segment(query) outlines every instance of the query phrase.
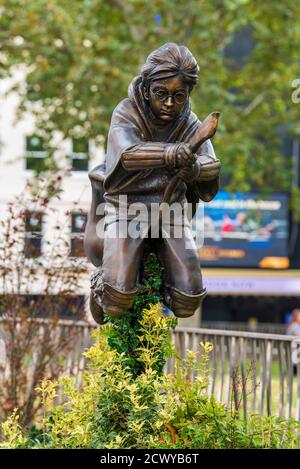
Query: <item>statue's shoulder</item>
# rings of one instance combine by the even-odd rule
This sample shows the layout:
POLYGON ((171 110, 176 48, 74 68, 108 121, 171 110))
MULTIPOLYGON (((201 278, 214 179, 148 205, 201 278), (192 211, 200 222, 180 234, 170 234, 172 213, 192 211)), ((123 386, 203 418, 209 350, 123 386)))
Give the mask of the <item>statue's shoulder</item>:
POLYGON ((113 113, 112 117, 115 118, 122 116, 127 116, 127 117, 131 115, 136 111, 132 102, 129 98, 126 98, 121 101, 118 104, 114 110, 113 113))
POLYGON ((130 127, 139 127, 139 118, 137 110, 132 102, 129 98, 124 99, 118 104, 113 112, 111 122, 110 128, 123 127, 127 128, 130 127))

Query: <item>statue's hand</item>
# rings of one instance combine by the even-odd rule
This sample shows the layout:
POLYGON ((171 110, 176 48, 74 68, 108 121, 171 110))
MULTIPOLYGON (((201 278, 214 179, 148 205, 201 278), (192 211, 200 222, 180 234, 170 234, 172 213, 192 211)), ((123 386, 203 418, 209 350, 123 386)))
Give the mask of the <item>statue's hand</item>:
POLYGON ((164 154, 164 158, 166 166, 173 168, 177 168, 190 167, 192 166, 196 159, 196 158, 192 151, 190 145, 183 143, 176 143, 174 144, 170 144, 167 146, 164 154))
POLYGON ((190 167, 183 167, 177 171, 177 176, 183 180, 189 183, 197 179, 197 181, 210 181, 215 179, 219 175, 221 164, 219 160, 212 159, 208 162, 206 157, 202 163, 198 158, 197 162, 190 167))
POLYGON ((177 151, 177 156, 176 167, 179 168, 187 167, 191 168, 194 163, 195 163, 196 159, 196 158, 191 149, 190 145, 183 143, 179 146, 179 147, 177 151))

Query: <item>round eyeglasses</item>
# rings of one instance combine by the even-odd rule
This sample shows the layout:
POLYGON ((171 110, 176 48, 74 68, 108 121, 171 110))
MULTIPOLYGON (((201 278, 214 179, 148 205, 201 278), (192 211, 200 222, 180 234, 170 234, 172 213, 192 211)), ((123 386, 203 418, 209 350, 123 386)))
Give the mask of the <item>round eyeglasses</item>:
POLYGON ((187 97, 187 94, 183 92, 178 92, 173 95, 169 94, 167 91, 160 89, 161 90, 156 90, 154 91, 150 89, 150 92, 161 102, 166 102, 169 97, 173 99, 176 103, 177 104, 182 104, 186 101, 187 97))

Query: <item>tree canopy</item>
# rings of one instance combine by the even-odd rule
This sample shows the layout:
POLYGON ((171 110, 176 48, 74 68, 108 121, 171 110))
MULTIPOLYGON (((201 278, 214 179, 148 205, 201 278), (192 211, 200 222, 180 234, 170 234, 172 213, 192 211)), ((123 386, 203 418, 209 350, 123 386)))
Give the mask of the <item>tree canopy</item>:
MULTIPOLYGON (((112 111, 119 101, 127 96, 127 88, 133 76, 137 75, 147 55, 165 42, 173 41, 188 46, 200 64, 200 80, 192 95, 193 109, 201 119, 214 110, 221 111, 220 129, 214 141, 216 152, 223 164, 222 174, 230 190, 266 189, 291 191, 292 177, 291 155, 282 154, 282 130, 288 131, 292 135, 299 126, 299 104, 292 101, 293 81, 300 77, 300 4, 291 0, 257 2, 253 0, 156 0, 149 2, 137 0, 0 0, 0 77, 7 77, 16 65, 26 64, 27 68, 27 89, 20 87, 18 91, 22 97, 20 112, 28 108, 28 99, 40 102, 36 109, 37 127, 50 136, 54 130, 61 130, 64 136, 78 135, 97 140, 107 133, 112 111)), ((299 192, 294 188, 294 207, 299 192)))

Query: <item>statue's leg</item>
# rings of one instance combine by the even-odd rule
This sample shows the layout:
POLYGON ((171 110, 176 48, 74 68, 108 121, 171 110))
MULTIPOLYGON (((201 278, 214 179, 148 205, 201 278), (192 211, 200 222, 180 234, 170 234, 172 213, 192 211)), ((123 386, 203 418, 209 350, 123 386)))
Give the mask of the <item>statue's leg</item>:
POLYGON ((137 293, 137 289, 126 291, 119 290, 114 286, 105 282, 103 285, 102 300, 102 308, 105 313, 116 317, 120 317, 127 311, 131 308, 136 294, 137 293))
POLYGON ((140 237, 136 238, 132 238, 129 236, 123 237, 119 236, 119 221, 108 225, 104 242, 103 259, 102 269, 103 275, 103 282, 101 299, 102 307, 105 313, 113 316, 120 317, 132 306, 134 298, 137 292, 137 280, 145 245, 145 239, 140 237))
POLYGON ((186 227, 182 232, 182 236, 178 237, 173 236, 170 230, 171 236, 167 237, 162 237, 159 241, 158 246, 159 252, 165 271, 165 280, 166 286, 171 302, 170 306, 174 313, 178 317, 187 317, 192 316, 201 304, 207 292, 203 286, 199 260, 197 255, 196 248, 193 242, 191 230, 186 227))
POLYGON ((171 286, 167 289, 169 290, 169 294, 171 298, 171 307, 176 317, 182 318, 186 318, 192 316, 200 306, 207 293, 206 289, 204 287, 199 294, 192 295, 185 292, 186 291, 181 291, 171 286))

